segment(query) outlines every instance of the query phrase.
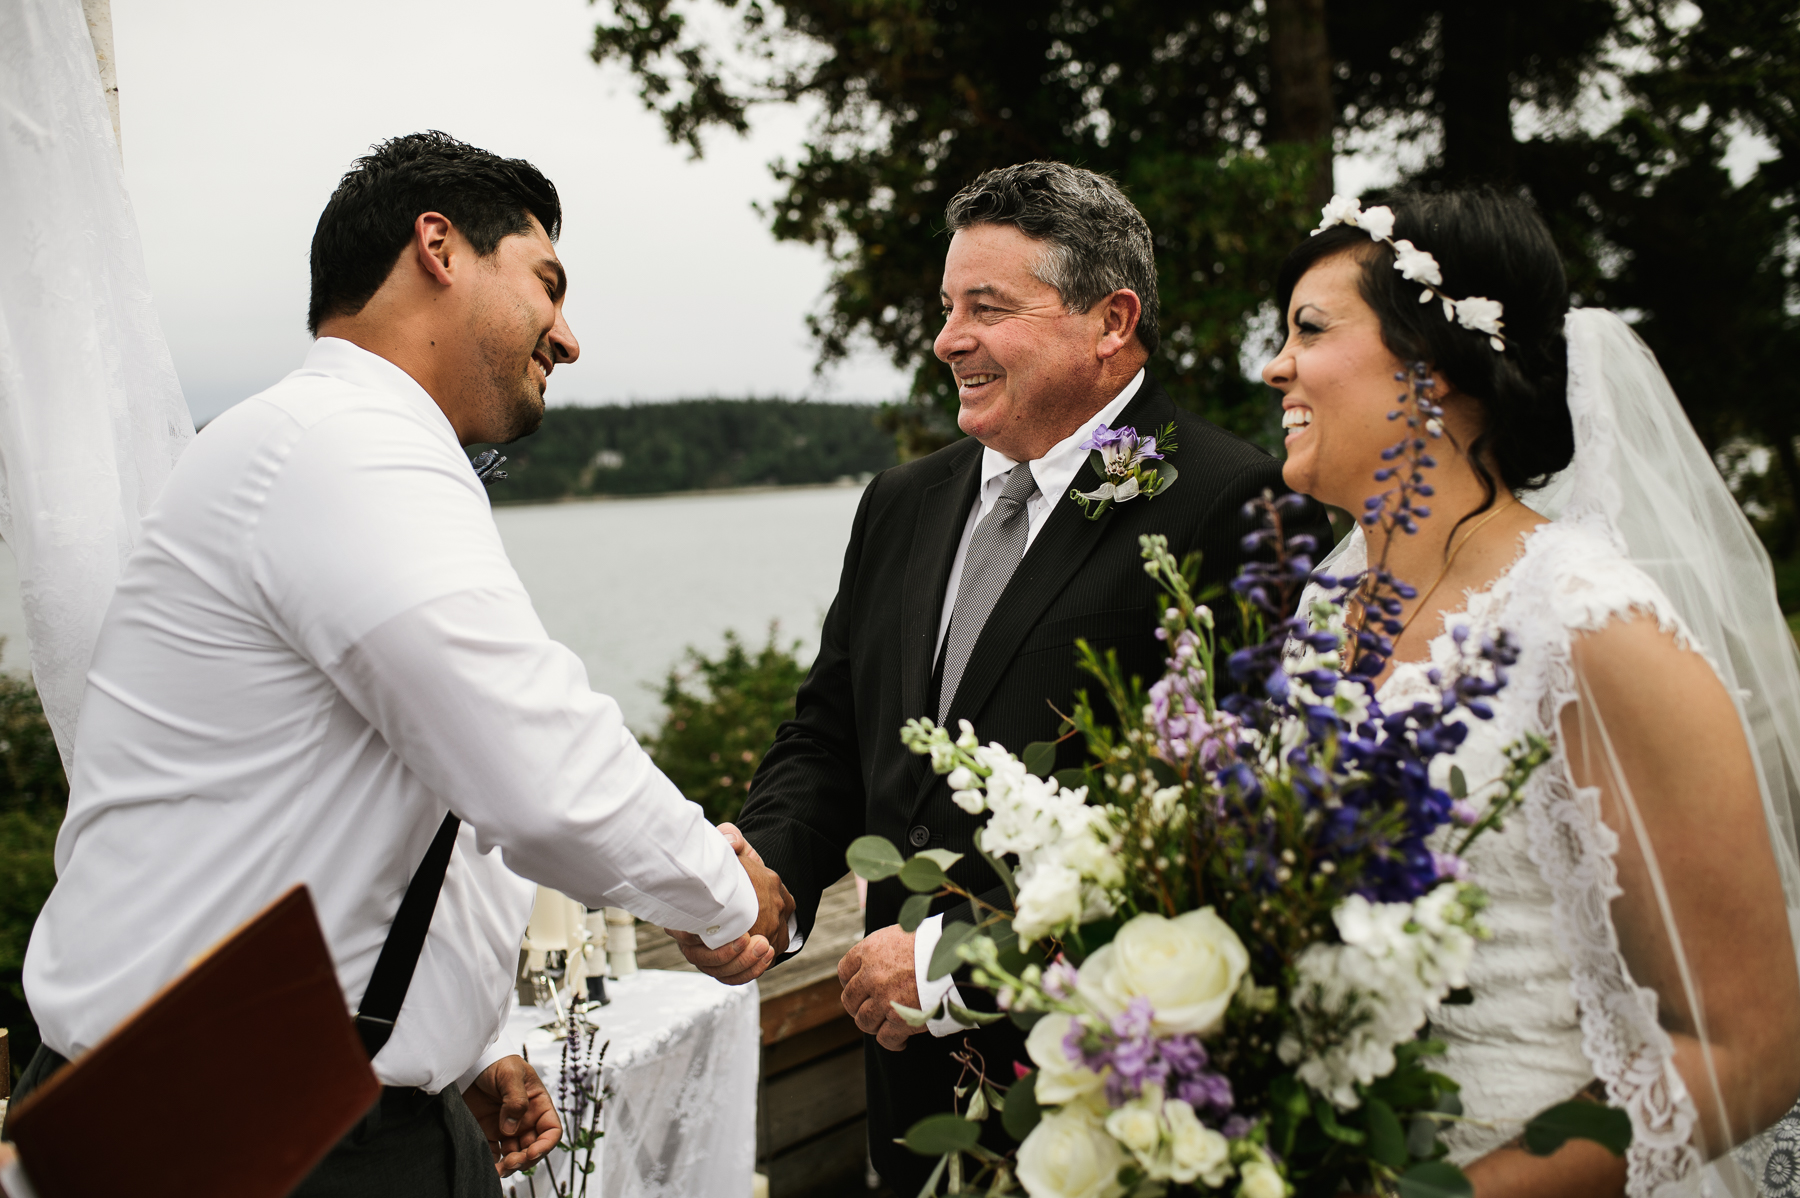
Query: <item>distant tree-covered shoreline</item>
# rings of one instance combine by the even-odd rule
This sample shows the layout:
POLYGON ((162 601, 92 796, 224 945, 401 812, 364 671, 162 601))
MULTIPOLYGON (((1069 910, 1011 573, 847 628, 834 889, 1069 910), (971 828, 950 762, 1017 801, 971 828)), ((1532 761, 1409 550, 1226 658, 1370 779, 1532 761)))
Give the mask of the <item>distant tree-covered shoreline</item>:
POLYGON ((874 423, 875 409, 865 405, 778 400, 705 399, 606 406, 549 408, 540 431, 500 449, 507 457, 507 480, 490 491, 495 503, 541 502, 600 495, 636 495, 749 486, 813 484, 860 478, 896 463, 895 440, 874 423))

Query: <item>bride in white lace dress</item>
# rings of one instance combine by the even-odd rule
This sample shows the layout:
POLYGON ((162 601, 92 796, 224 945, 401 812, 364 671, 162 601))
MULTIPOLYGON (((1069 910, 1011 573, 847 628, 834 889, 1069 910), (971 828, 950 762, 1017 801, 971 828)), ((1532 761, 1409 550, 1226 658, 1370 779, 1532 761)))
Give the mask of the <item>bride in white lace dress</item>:
POLYGON ((1460 1083, 1465 1118, 1447 1139, 1480 1195, 1800 1194, 1800 1121, 1781 1121, 1800 1094, 1800 987, 1790 910, 1800 911, 1793 815, 1800 771, 1800 673, 1765 559, 1643 343, 1610 312, 1568 311, 1564 273, 1544 223, 1523 202, 1485 192, 1400 197, 1384 211, 1335 200, 1322 231, 1290 256, 1279 281, 1288 339, 1263 376, 1283 394, 1287 482, 1297 490, 1360 514, 1400 430, 1389 418, 1410 362, 1427 363, 1443 413, 1429 507, 1412 536, 1352 533, 1323 567, 1340 578, 1379 564, 1417 589, 1401 610, 1369 617, 1398 635, 1377 686, 1386 710, 1435 695, 1432 662, 1447 663, 1456 632, 1511 636, 1521 652, 1507 685, 1454 757, 1479 808, 1507 745, 1535 730, 1557 747, 1502 832, 1479 839, 1468 863, 1493 899, 1486 918, 1495 935, 1470 970, 1471 1003, 1440 1008, 1430 1031, 1449 1046, 1444 1071, 1460 1083), (1625 1159, 1580 1139, 1548 1157, 1530 1156, 1517 1143, 1525 1119, 1577 1096, 1623 1108, 1634 1132, 1625 1159))

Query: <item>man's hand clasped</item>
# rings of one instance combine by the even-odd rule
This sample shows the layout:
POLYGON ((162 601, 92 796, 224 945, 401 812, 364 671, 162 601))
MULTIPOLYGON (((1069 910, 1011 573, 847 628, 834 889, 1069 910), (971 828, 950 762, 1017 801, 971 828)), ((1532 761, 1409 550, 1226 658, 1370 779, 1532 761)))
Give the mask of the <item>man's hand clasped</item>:
POLYGON ((516 1055, 503 1058, 484 1070, 464 1094, 464 1099, 482 1129, 499 1174, 503 1177, 537 1163, 561 1140, 562 1128, 550 1097, 532 1066, 516 1055))
POLYGON ((697 934, 668 929, 687 960, 704 973, 730 985, 741 985, 757 979, 787 950, 789 921, 795 910, 795 902, 777 873, 769 869, 734 824, 720 824, 718 831, 726 837, 750 879, 758 898, 758 917, 749 932, 729 944, 711 950, 697 934))
POLYGON ((838 976, 843 986, 842 1005, 864 1033, 876 1035, 877 1043, 891 1051, 902 1051, 909 1038, 927 1029, 908 1025, 895 1011, 893 1002, 917 1009, 920 1003, 914 957, 915 936, 894 924, 872 933, 849 949, 839 963, 838 976))

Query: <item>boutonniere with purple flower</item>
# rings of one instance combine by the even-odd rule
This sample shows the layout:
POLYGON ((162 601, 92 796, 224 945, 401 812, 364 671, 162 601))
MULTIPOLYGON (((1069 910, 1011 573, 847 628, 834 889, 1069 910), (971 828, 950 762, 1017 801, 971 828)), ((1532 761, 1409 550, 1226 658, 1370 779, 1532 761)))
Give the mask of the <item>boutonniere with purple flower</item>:
POLYGON ((1178 477, 1178 470, 1166 461, 1166 455, 1176 451, 1175 427, 1172 421, 1148 436, 1142 436, 1130 425, 1114 429, 1102 423, 1079 448, 1090 450, 1092 468, 1104 480, 1097 489, 1085 493, 1078 488, 1071 489, 1070 497, 1081 506, 1088 520, 1098 519, 1108 506, 1123 503, 1137 497, 1153 498, 1168 488, 1178 477))

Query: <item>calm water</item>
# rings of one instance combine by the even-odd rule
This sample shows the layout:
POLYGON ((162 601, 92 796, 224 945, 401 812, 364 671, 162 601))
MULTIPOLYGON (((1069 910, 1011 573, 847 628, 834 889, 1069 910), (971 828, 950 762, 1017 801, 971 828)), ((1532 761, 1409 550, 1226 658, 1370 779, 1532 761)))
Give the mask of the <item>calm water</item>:
MULTIPOLYGON (((720 647, 725 629, 736 629, 751 646, 763 644, 770 621, 779 621, 782 641, 803 641, 802 660, 811 659, 819 628, 834 593, 860 489, 849 485, 497 508, 496 520, 509 554, 548 631, 584 659, 593 688, 617 698, 632 729, 650 731, 661 721, 660 682, 690 644, 710 653, 720 647)), ((0 636, 6 637, 0 668, 25 672, 28 660, 15 562, 9 550, 0 554, 0 636)))

